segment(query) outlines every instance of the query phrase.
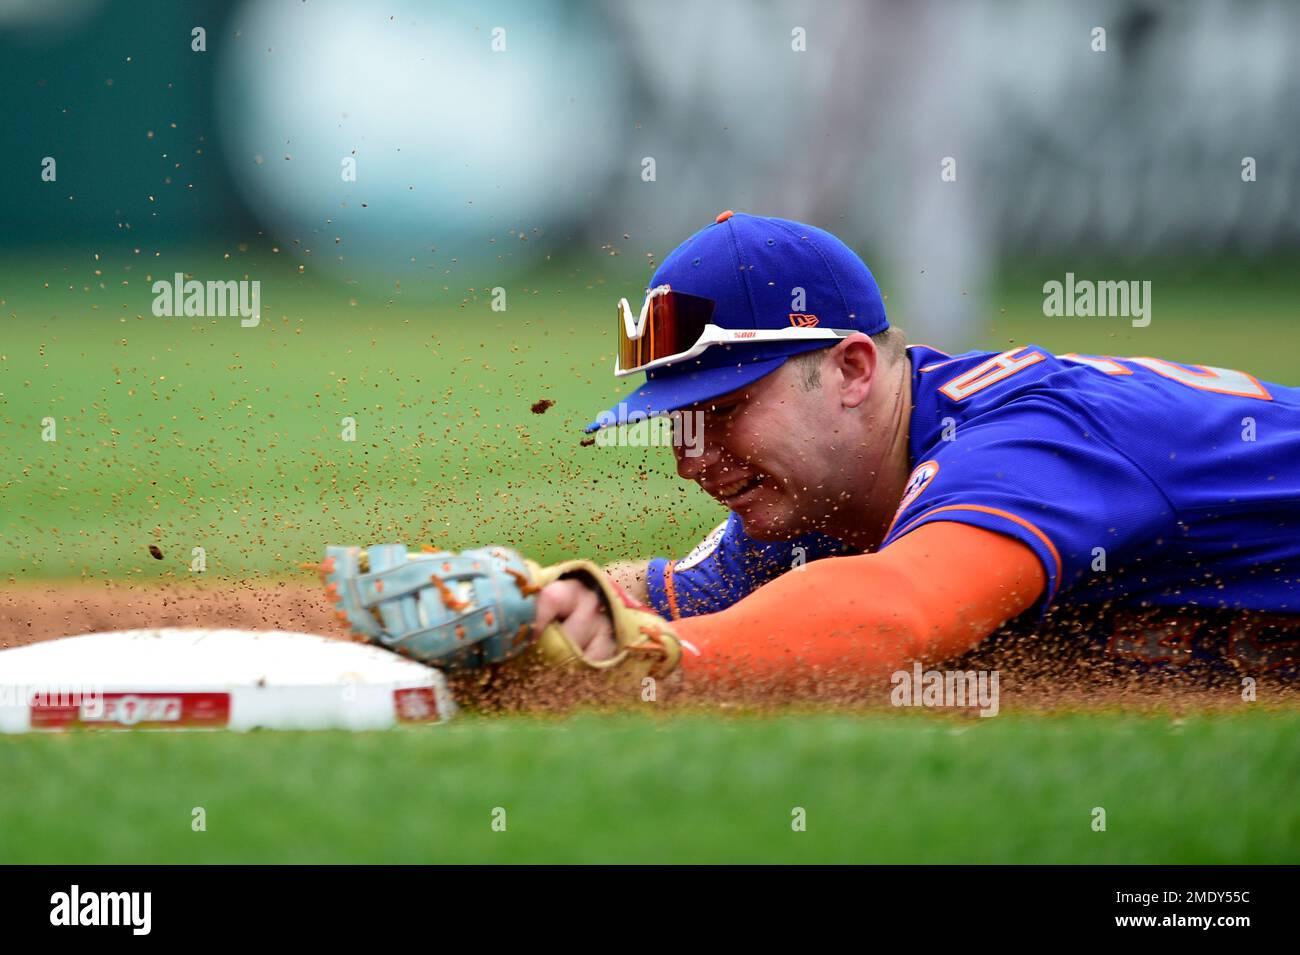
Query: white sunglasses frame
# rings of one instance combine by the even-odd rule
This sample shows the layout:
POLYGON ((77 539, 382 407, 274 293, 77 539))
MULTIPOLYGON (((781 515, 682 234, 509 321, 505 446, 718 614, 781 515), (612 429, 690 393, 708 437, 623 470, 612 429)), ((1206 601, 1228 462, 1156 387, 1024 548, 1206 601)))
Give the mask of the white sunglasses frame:
MULTIPOLYGON (((842 339, 854 333, 855 329, 845 329, 793 326, 789 328, 767 329, 729 329, 709 323, 704 326, 700 336, 692 347, 686 351, 656 359, 629 369, 622 369, 619 364, 619 357, 616 348, 614 376, 622 377, 661 367, 698 356, 712 345, 742 342, 762 342, 842 339)), ((631 341, 640 338, 644 333, 651 297, 671 290, 665 285, 650 290, 637 320, 633 323, 631 306, 626 298, 619 299, 619 309, 627 336, 631 341)))

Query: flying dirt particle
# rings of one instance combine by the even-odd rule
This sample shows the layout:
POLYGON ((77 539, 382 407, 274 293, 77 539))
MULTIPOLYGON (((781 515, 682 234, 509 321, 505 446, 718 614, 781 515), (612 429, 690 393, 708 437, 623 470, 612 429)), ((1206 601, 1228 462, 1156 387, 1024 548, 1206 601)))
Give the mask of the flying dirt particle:
POLYGON ((162 560, 164 555, 159 547, 154 544, 150 544, 148 550, 152 557, 157 560, 162 560))
POLYGON ((555 400, 543 398, 532 404, 531 411, 535 414, 543 414, 555 404, 555 400))
POLYGON ((580 440, 580 446, 587 447, 593 446, 596 442, 596 438, 589 438, 580 440))

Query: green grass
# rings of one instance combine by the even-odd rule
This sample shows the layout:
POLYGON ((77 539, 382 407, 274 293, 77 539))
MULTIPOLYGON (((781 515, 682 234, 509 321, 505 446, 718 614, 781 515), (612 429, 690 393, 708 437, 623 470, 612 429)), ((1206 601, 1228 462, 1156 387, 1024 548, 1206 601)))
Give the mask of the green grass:
POLYGON ((610 292, 596 282, 567 275, 546 288, 509 285, 506 312, 493 312, 484 290, 403 289, 387 302, 353 300, 347 288, 299 274, 286 263, 223 265, 220 254, 175 254, 164 264, 115 259, 83 264, 74 276, 42 262, 10 263, 0 274, 0 502, 0 574, 21 579, 103 576, 144 580, 187 575, 193 546, 205 547, 209 576, 231 577, 292 572, 300 560, 316 558, 325 543, 440 542, 452 548, 505 542, 545 561, 578 554, 608 561, 649 548, 667 552, 699 537, 724 516, 720 507, 676 478, 669 448, 581 446, 581 428, 630 388, 612 377, 610 292), (201 276, 249 273, 263 280, 263 320, 257 328, 241 328, 236 318, 159 318, 152 315, 147 266, 164 278, 183 266, 201 276), (55 418, 58 441, 41 441, 42 419, 55 418), (88 280, 91 264, 102 264, 115 281, 88 280), (343 441, 343 417, 355 418, 356 441, 343 441), (541 398, 556 402, 544 415, 530 411, 541 398), (166 559, 150 559, 148 544, 159 544, 166 559))
POLYGON ((1259 709, 1244 714, 1190 716, 1107 714, 948 719, 926 714, 756 717, 587 715, 562 720, 478 719, 384 734, 87 734, 0 740, 0 862, 812 862, 1293 863, 1300 859, 1300 808, 1294 799, 1300 714, 1259 709), (1092 831, 1093 807, 1106 809, 1106 832, 1092 831), (195 806, 206 811, 206 832, 190 829, 195 806), (795 806, 806 811, 806 832, 791 829, 795 806), (491 829, 494 808, 505 809, 506 831, 491 829))
MULTIPOLYGON (((579 429, 629 388, 611 376, 611 301, 635 288, 637 279, 563 266, 507 285, 507 311, 493 312, 482 282, 469 290, 440 277, 407 284, 382 301, 361 297, 265 251, 171 250, 165 257, 110 248, 65 260, 44 252, 0 267, 0 484, 0 579, 106 577, 144 580, 187 575, 193 547, 203 546, 210 578, 285 574, 329 543, 511 544, 544 561, 579 555, 601 560, 685 552, 726 512, 676 478, 668 448, 582 447, 579 429), (246 330, 233 318, 155 318, 149 276, 169 277, 179 268, 203 278, 247 275, 263 281, 263 324, 246 330), (58 441, 40 440, 45 417, 56 420, 58 441), (356 420, 356 442, 341 440, 343 417, 356 420), (529 411, 543 397, 556 402, 544 415, 529 411), (161 546, 164 561, 148 556, 150 543, 161 546)), ((992 293, 987 326, 975 335, 983 348, 1032 341, 1060 351, 1143 354, 1241 367, 1269 380, 1295 381, 1288 343, 1295 320, 1296 282, 1285 273, 1233 274, 1224 269, 1156 276, 1152 326, 1136 330, 1123 320, 1043 317, 1041 283, 1066 271, 1045 268, 1005 277, 992 293)), ((906 328, 909 307, 895 298, 889 305, 906 328)), ((1125 277, 1130 271, 1111 268, 1094 273, 1125 277)))

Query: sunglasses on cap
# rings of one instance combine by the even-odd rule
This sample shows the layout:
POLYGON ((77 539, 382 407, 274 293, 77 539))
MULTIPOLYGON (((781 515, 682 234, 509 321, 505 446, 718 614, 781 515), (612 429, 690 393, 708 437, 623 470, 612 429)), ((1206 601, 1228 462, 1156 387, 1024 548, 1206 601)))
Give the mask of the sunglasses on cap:
POLYGON ((792 327, 771 329, 726 329, 711 322, 716 303, 709 299, 671 290, 666 284, 650 289, 638 317, 625 297, 618 302, 618 349, 614 374, 624 376, 696 357, 712 345, 725 344, 846 338, 854 330, 793 325, 796 316, 791 317, 792 327))

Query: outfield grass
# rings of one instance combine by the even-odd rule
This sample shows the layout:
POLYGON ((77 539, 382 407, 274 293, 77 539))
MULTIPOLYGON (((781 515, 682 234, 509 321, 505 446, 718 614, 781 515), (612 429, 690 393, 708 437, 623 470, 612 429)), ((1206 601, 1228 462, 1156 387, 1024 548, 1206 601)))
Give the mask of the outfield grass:
MULTIPOLYGON (((628 389, 613 379, 608 330, 613 315, 608 290, 579 276, 545 290, 511 285, 505 313, 492 312, 487 293, 406 288, 387 302, 355 301, 347 288, 301 275, 285 262, 262 263, 250 271, 263 281, 264 317, 258 328, 241 328, 237 318, 158 318, 151 315, 146 266, 121 257, 100 263, 118 280, 101 286, 42 263, 10 264, 0 279, 0 445, 0 574, 24 579, 103 576, 144 580, 188 575, 193 546, 204 546, 210 576, 288 573, 328 542, 439 541, 453 548, 492 543, 514 544, 542 561, 580 554, 606 560, 699 537, 722 517, 720 507, 675 478, 668 448, 583 447, 581 428, 628 389), (41 441, 42 418, 57 421, 58 441, 41 441), (345 416, 355 419, 356 441, 342 440, 345 416), (541 415, 530 410, 542 398, 556 403, 541 415), (166 559, 151 560, 148 544, 158 543, 166 559)), ((174 254, 167 260, 198 271, 222 269, 220 254, 174 254)), ((160 264, 153 271, 167 278, 178 265, 160 264)))
MULTIPOLYGON (((188 575, 194 546, 204 547, 209 576, 236 578, 290 572, 327 542, 506 543, 544 561, 579 555, 602 560, 684 552, 725 515, 721 507, 676 477, 668 448, 582 447, 579 429, 628 389, 610 376, 612 301, 635 288, 635 280, 557 266, 550 274, 508 284, 506 312, 494 312, 481 282, 473 291, 437 278, 395 289, 389 301, 366 300, 270 252, 174 251, 159 257, 117 249, 73 260, 40 255, 0 266, 0 531, 0 579, 106 577, 142 580, 188 575), (169 277, 179 268, 202 276, 246 274, 263 282, 264 317, 259 328, 241 328, 237 318, 156 318, 150 312, 149 275, 169 277), (58 441, 40 440, 45 417, 56 420, 58 441), (342 441, 343 418, 356 419, 356 441, 342 441), (541 398, 556 402, 544 415, 529 410, 541 398), (165 559, 151 559, 148 544, 158 544, 165 559)), ((1137 330, 1123 320, 1045 318, 1041 312, 1043 271, 1003 279, 991 295, 987 326, 975 336, 985 348, 1032 341, 1060 351, 1145 354, 1246 368, 1262 377, 1292 382, 1296 282, 1285 275, 1178 274, 1155 282, 1153 322, 1137 330)), ((905 324, 908 304, 894 299, 890 310, 905 324)))
POLYGON ((383 734, 89 734, 0 739, 0 862, 800 862, 1293 863, 1300 859, 1300 810, 1293 787, 1300 776, 1300 713, 1258 710, 1238 715, 1004 715, 992 720, 939 718, 929 715, 755 717, 592 715, 559 720, 481 719, 383 734), (1106 831, 1092 830, 1093 807, 1106 809, 1106 831), (206 812, 206 832, 190 828, 195 806, 206 812), (806 832, 791 829, 796 806, 806 812, 806 832), (505 809, 505 832, 491 828, 495 808, 505 809))

